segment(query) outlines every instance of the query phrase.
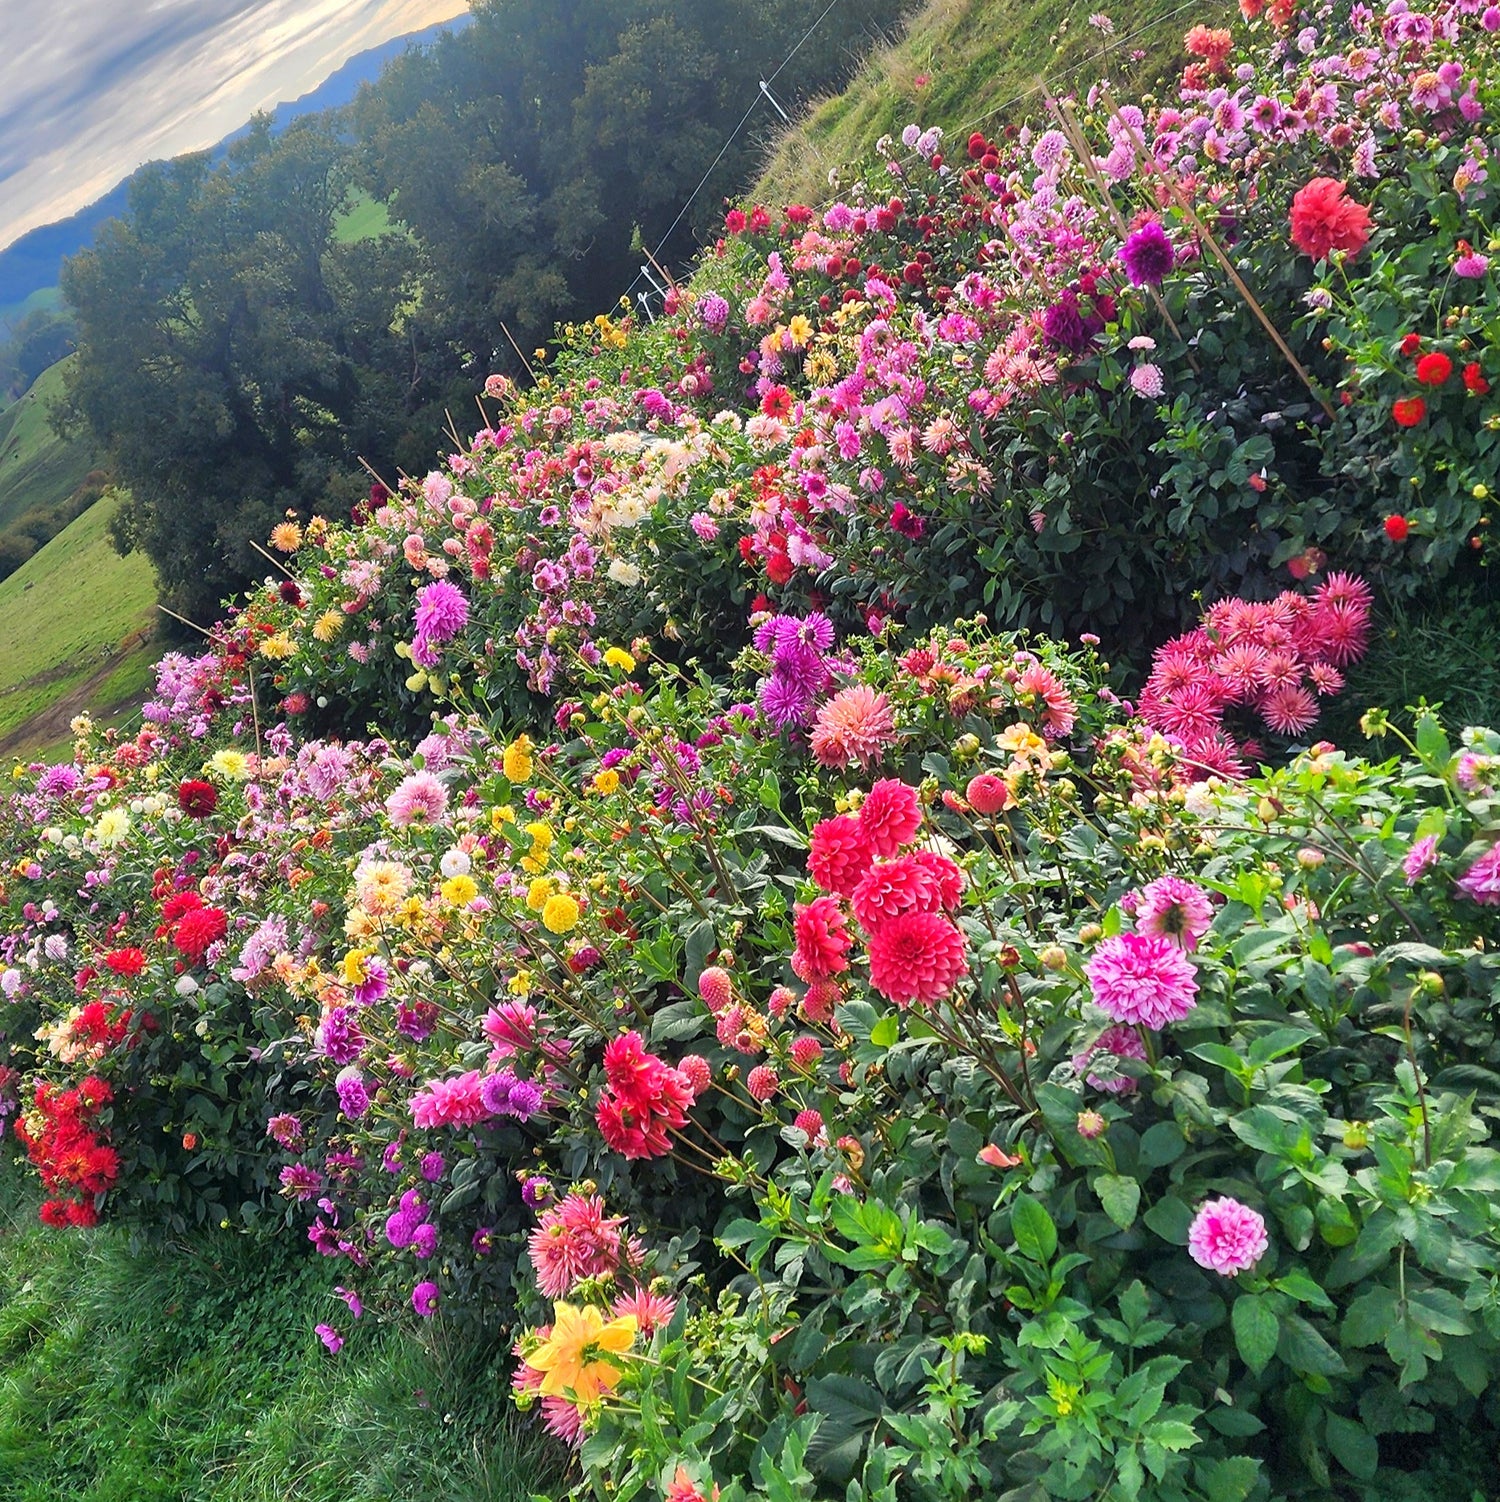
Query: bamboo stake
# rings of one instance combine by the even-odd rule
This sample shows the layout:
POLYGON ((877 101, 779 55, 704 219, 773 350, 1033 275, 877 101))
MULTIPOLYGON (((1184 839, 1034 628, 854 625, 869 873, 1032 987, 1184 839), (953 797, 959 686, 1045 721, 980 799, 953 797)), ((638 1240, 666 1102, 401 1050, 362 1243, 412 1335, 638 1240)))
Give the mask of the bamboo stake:
MULTIPOLYGON (((1331 421, 1337 420, 1335 410, 1318 391, 1307 371, 1243 279, 1230 259, 1183 192, 1177 180, 1157 163, 1137 128, 1128 126, 1133 142, 1153 173, 1160 177, 1177 206, 1212 252, 1240 295, 1262 325, 1286 360, 1331 421)), ((1103 88, 1100 96, 1106 108, 1119 117, 1119 111, 1108 89, 1103 88)))

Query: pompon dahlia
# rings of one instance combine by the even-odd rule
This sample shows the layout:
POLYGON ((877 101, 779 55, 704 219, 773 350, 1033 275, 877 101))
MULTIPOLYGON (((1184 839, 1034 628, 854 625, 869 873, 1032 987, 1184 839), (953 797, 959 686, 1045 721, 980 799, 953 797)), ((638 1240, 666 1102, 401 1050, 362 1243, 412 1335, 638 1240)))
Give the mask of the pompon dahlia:
POLYGON ((843 972, 850 968, 847 955, 851 942, 845 915, 836 898, 827 895, 807 904, 796 904, 794 911, 794 927, 796 946, 790 964, 798 978, 810 984, 843 972))
POLYGON ((916 1001, 928 1006, 948 995, 968 969, 964 936, 952 922, 936 913, 909 911, 884 923, 870 936, 868 947, 872 987, 902 1008, 916 1001))
POLYGON ((884 779, 872 785, 859 811, 859 824, 869 840, 872 852, 876 857, 887 858, 896 855, 901 847, 914 839, 922 827, 922 811, 916 790, 899 779, 884 779))
POLYGON ((1105 940, 1085 967, 1096 1004, 1114 1021, 1157 1029, 1184 1018, 1196 1007, 1196 969, 1176 943, 1155 934, 1126 933, 1105 940))
POLYGON ((1205 1202, 1198 1211, 1189 1229, 1188 1250, 1194 1261, 1203 1267, 1228 1277, 1254 1266, 1270 1247, 1265 1221, 1257 1212, 1227 1196, 1205 1202))
POLYGON ((818 710, 810 738, 811 750, 822 766, 843 768, 856 761, 861 767, 868 767, 880 759, 884 752, 897 738, 889 700, 865 684, 856 684, 842 690, 818 710))
POLYGON ((807 865, 812 878, 826 891, 850 897, 871 866, 872 854, 868 835, 855 816, 844 814, 821 822, 813 829, 807 865))
POLYGON ((1495 844, 1471 866, 1457 881, 1458 890, 1473 901, 1483 905, 1500 906, 1500 844, 1495 844))
POLYGON ((1158 878, 1139 891, 1134 904, 1137 932, 1166 938, 1185 952, 1193 951, 1213 920, 1214 906, 1208 894, 1194 884, 1177 877, 1168 875, 1158 878))

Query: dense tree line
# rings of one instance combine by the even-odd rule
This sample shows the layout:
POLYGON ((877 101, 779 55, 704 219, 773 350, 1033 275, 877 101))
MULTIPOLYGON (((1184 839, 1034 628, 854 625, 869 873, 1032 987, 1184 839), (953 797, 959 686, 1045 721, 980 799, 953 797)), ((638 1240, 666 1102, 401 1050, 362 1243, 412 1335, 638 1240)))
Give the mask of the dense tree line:
MULTIPOLYGON (((774 71, 821 10, 801 0, 476 0, 470 27, 396 60, 346 113, 300 121, 278 136, 262 121, 216 166, 200 154, 147 170, 133 186, 128 212, 64 267, 63 291, 77 317, 79 354, 62 420, 93 433, 132 499, 120 512, 116 543, 151 556, 167 604, 192 619, 213 617, 220 600, 262 569, 252 547, 284 513, 348 507, 369 485, 360 460, 382 473, 425 468, 440 445, 444 410, 466 405, 486 373, 517 366, 510 339, 529 349, 558 321, 609 309, 636 273, 635 234, 677 261, 752 171, 763 135, 749 129, 714 163, 762 79, 774 71), (391 231, 346 243, 339 228, 362 194, 390 207, 391 231), (691 212, 673 223, 706 172, 691 212)), ((838 85, 910 0, 843 0, 802 44, 776 90, 791 100, 838 85)))

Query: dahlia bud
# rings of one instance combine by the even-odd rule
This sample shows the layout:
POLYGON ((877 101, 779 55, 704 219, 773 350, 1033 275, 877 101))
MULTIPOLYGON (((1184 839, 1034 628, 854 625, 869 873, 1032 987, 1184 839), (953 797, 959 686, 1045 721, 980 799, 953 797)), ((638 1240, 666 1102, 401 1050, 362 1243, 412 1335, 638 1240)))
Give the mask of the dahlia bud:
POLYGON ((1054 972, 1062 970, 1066 966, 1067 960, 1067 953, 1061 946, 1055 944, 1044 947, 1038 954, 1038 959, 1044 969, 1054 972))
POLYGON ((1076 1124, 1076 1128, 1080 1136, 1087 1140, 1093 1140, 1103 1135, 1107 1128, 1107 1121, 1097 1110, 1087 1109, 1078 1113, 1076 1124))
POLYGON ((1443 978, 1438 972, 1427 970, 1420 973, 1417 979, 1417 990, 1423 994, 1432 997, 1442 996, 1445 991, 1445 983, 1443 978))
POLYGON ((1368 1123, 1357 1121, 1346 1123, 1345 1131, 1342 1139, 1344 1147, 1352 1151, 1364 1151, 1368 1146, 1369 1138, 1368 1123))
POLYGON ((1297 862, 1304 870, 1314 870, 1320 867, 1325 863, 1326 857, 1322 851, 1312 847, 1302 847, 1297 854, 1297 862))
POLYGON ((1081 926, 1079 934, 1080 942, 1087 944, 1095 942, 1103 936, 1103 926, 1097 923, 1091 923, 1081 926))

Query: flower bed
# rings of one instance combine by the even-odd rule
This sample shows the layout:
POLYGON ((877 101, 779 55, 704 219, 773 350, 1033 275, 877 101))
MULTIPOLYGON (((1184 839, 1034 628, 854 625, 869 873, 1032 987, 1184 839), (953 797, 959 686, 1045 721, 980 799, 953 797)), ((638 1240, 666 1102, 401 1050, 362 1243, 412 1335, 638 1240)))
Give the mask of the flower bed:
POLYGON ((516 1401, 579 1453, 580 1487, 691 1496, 1267 1496, 1366 1481, 1446 1426, 1492 1427, 1495 1035, 1500 738, 1421 716, 1398 757, 1376 764, 1306 738, 1369 638, 1372 587, 1396 594, 1481 556, 1491 410, 1481 146, 1492 14, 1460 3, 1435 15, 1353 13, 1350 38, 1270 17, 1240 62, 1229 34, 1195 27, 1179 101, 1147 112, 1097 92, 1035 132, 973 138, 953 171, 936 134, 913 131, 826 212, 743 210, 651 329, 603 319, 567 335, 558 371, 527 395, 492 380, 485 428, 438 473, 374 492, 349 523, 288 518, 269 539, 278 571, 217 628, 204 656, 168 658, 133 738, 78 725, 73 761, 17 768, 4 822, 3 1107, 48 1190, 47 1219, 82 1226, 104 1213, 156 1234, 207 1221, 303 1238, 334 1266, 341 1306, 318 1333, 335 1356, 372 1314, 515 1329, 516 1401), (1159 646, 1134 700, 1099 650, 1159 646), (1421 181, 1433 231, 1400 198, 1421 181))

